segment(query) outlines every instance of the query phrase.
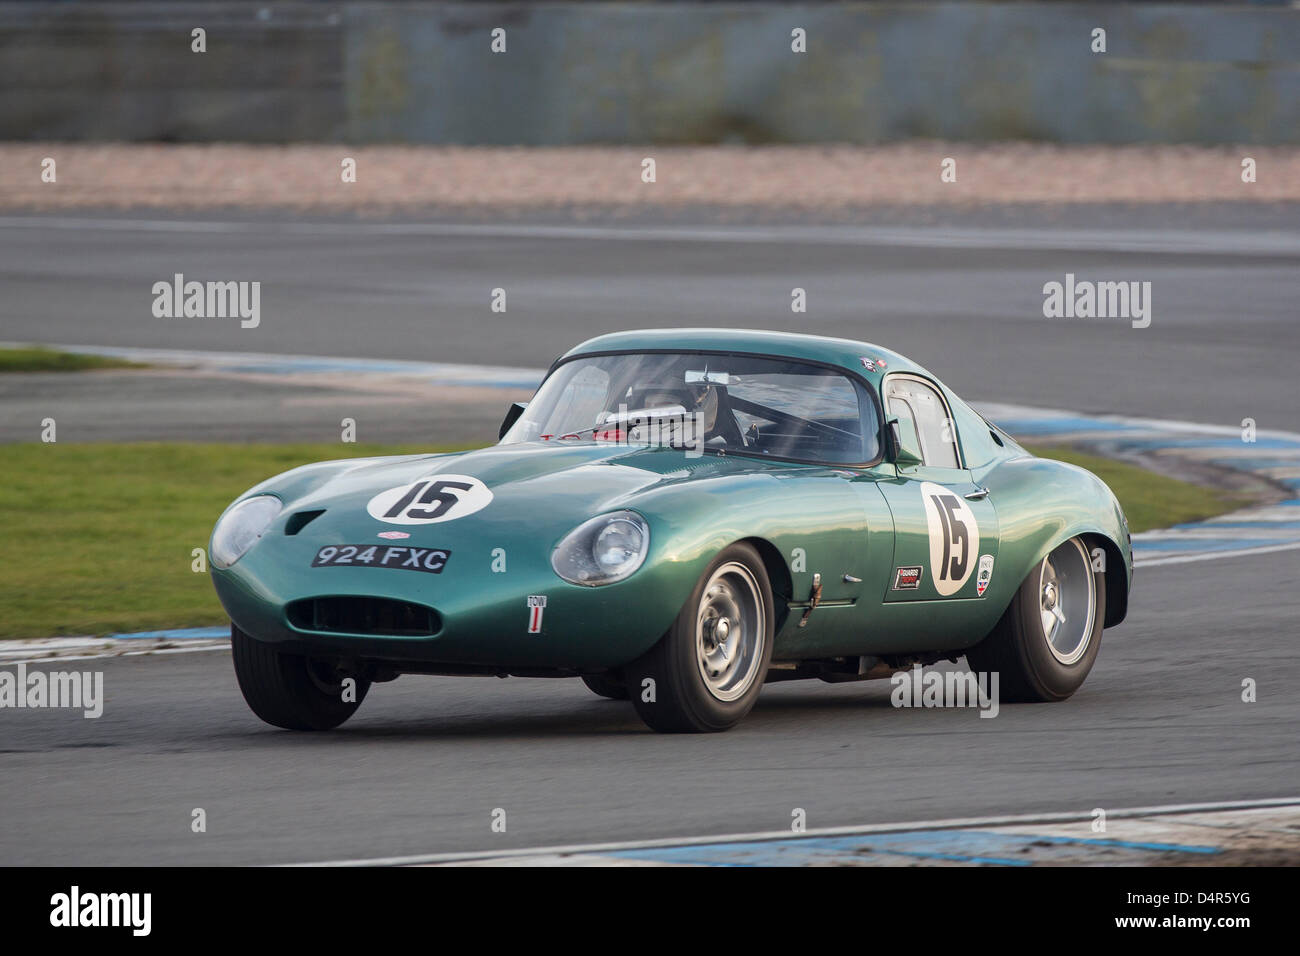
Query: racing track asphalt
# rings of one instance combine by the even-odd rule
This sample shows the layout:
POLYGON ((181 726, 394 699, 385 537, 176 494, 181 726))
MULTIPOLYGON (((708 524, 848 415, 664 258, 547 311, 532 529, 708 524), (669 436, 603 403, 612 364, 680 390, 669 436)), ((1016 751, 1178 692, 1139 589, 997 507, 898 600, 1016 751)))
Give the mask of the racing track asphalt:
MULTIPOLYGON (((1142 569, 1126 624, 1107 634, 1098 665, 1078 696, 1060 705, 1008 706, 992 721, 968 711, 893 710, 887 684, 771 686, 739 729, 716 737, 661 737, 644 730, 627 705, 598 700, 576 682, 408 677, 377 687, 356 718, 336 734, 305 737, 267 729, 244 708, 225 651, 85 662, 76 666, 104 670, 108 702, 98 721, 65 711, 7 711, 0 715, 0 863, 274 863, 763 830, 785 827, 795 806, 807 810, 809 827, 1292 795, 1297 791, 1297 558, 1290 552, 1142 569), (1259 681, 1258 703, 1240 702, 1244 677, 1259 681), (190 833, 193 808, 207 810, 207 833, 190 833), (506 809, 508 833, 491 833, 491 812, 506 809)), ((262 223, 213 230, 0 221, 0 339, 412 358, 535 366, 591 333, 636 325, 706 324, 791 328, 868 338, 914 356, 969 398, 1228 424, 1253 416, 1261 427, 1294 428, 1299 337, 1296 233, 1246 229, 1155 230, 1145 209, 1125 228, 1090 237, 1061 225, 1014 239, 978 229, 797 241, 770 229, 766 240, 648 235, 626 241, 549 232, 356 231, 329 225, 274 231, 262 223), (176 271, 200 278, 263 280, 263 327, 243 332, 214 321, 164 323, 149 316, 150 285, 176 271), (1143 331, 1115 322, 1042 319, 1041 285, 1070 271, 1082 278, 1152 280, 1155 320, 1143 331), (810 290, 807 322, 792 323, 787 302, 792 285, 810 290), (508 314, 487 313, 488 289, 509 289, 508 314)))
POLYGON ((981 719, 974 710, 903 710, 890 707, 888 682, 842 685, 802 682, 768 686, 746 722, 722 735, 660 736, 642 728, 628 703, 599 700, 575 680, 407 677, 376 687, 354 719, 334 734, 300 735, 266 728, 249 713, 238 693, 227 651, 85 661, 57 666, 104 670, 107 700, 102 718, 85 720, 79 712, 19 710, 4 712, 0 762, 0 864, 285 863, 772 830, 788 827, 793 807, 805 808, 809 827, 1178 803, 1295 795, 1297 723, 1294 578, 1273 555, 1142 569, 1128 622, 1106 633, 1098 664, 1080 692, 1064 704, 1004 705, 996 719, 981 719), (207 833, 190 833, 191 811, 200 806, 207 813, 207 833), (1241 680, 1258 680, 1258 703, 1241 702, 1241 680), (495 808, 506 810, 507 833, 490 832, 495 808))
MULTIPOLYGON (((1001 216, 969 214, 955 226, 803 226, 456 224, 229 218, 0 216, 0 340, 349 356, 545 368, 562 351, 597 333, 634 327, 708 325, 787 329, 863 339, 910 355, 969 399, 1222 424, 1253 417, 1260 428, 1295 429, 1297 359, 1300 355, 1300 205, 1259 210, 1257 228, 1239 206, 1191 218, 1164 207, 1131 207, 1094 224, 1086 207, 1012 229, 1001 216), (261 281, 262 320, 256 329, 241 329, 235 319, 154 319, 152 285, 179 273, 190 279, 261 281), (1120 319, 1044 319, 1042 287, 1069 274, 1093 281, 1132 280, 1152 282, 1153 324, 1139 330, 1120 319), (807 289, 808 313, 790 313, 793 287, 807 289), (507 313, 488 311, 493 288, 507 290, 507 313)), ((211 420, 227 417, 219 396, 205 405, 211 420)), ((149 413, 137 403, 128 408, 133 421, 149 413)))

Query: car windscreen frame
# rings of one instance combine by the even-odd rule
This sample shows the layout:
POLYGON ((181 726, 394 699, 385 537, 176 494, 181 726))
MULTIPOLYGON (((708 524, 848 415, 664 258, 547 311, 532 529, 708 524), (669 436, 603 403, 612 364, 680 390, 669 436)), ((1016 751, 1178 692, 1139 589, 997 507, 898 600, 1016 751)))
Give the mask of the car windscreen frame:
POLYGON ((862 462, 843 462, 754 453, 742 449, 702 448, 703 453, 725 457, 737 456, 767 461, 777 461, 833 468, 868 469, 881 465, 885 460, 884 423, 885 419, 880 396, 870 380, 851 369, 839 364, 775 353, 693 348, 627 348, 587 351, 563 356, 555 360, 538 386, 538 392, 558 369, 576 360, 621 355, 707 355, 780 361, 823 369, 840 375, 859 386, 868 397, 876 417, 877 428, 875 433, 876 455, 873 459, 862 462))

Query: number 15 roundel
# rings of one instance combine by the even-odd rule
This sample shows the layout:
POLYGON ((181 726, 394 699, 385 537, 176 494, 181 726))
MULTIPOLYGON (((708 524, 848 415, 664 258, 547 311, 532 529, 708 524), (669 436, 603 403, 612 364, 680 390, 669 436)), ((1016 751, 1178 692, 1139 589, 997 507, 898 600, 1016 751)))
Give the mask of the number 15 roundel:
POLYGON ((958 592, 970 577, 976 564, 980 540, 979 528, 974 513, 964 499, 950 489, 932 482, 922 482, 921 489, 928 529, 930 561, 934 585, 940 596, 950 596, 958 592))
POLYGON ((376 495, 368 502, 367 511, 374 518, 388 523, 403 525, 433 523, 453 520, 476 512, 487 506, 493 500, 493 493, 479 480, 470 476, 451 474, 438 474, 421 478, 409 484, 389 489, 376 495))

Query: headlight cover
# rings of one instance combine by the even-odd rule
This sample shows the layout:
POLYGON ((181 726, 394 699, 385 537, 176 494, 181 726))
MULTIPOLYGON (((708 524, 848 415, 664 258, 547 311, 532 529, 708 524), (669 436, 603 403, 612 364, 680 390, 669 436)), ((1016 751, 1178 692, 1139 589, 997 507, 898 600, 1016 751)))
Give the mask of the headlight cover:
POLYGON ((213 533, 210 550, 212 565, 222 570, 234 564, 261 536, 283 508, 281 500, 273 495, 259 495, 244 500, 230 508, 218 522, 213 533))
POLYGON ((555 573, 570 583, 593 587, 616 582, 630 576, 642 565, 648 552, 650 535, 647 522, 635 512, 625 510, 602 515, 584 522, 563 538, 553 552, 551 562, 555 573))

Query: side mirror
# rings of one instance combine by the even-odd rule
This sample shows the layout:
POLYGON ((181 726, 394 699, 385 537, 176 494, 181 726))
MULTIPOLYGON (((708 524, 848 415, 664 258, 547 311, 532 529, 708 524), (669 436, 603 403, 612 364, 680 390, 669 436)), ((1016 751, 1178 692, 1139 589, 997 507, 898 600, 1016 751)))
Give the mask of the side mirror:
POLYGON ((520 417, 526 408, 528 403, 515 402, 508 408, 499 430, 498 440, 502 439, 520 417))
POLYGON ((897 416, 886 423, 890 446, 891 459, 897 467, 911 467, 924 464, 924 459, 913 419, 906 416, 897 416))

